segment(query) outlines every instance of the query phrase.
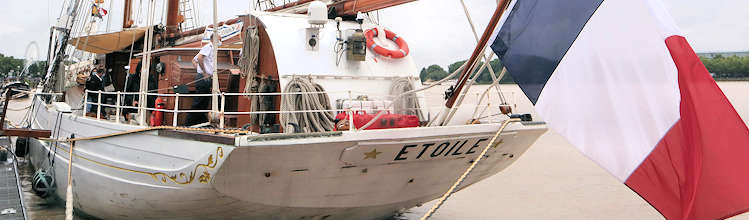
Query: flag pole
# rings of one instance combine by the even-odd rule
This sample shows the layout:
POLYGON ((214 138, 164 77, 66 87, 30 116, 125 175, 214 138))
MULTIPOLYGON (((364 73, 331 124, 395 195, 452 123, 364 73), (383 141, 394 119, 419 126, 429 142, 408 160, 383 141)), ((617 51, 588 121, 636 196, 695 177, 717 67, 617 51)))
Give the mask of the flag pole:
POLYGON ((441 114, 440 122, 439 124, 447 123, 445 115, 452 109, 460 93, 471 74, 475 69, 478 58, 483 55, 484 52, 489 40, 499 21, 511 0, 498 0, 500 1, 491 18, 471 56, 467 62, 468 65, 462 69, 457 85, 445 104, 445 108, 441 114))

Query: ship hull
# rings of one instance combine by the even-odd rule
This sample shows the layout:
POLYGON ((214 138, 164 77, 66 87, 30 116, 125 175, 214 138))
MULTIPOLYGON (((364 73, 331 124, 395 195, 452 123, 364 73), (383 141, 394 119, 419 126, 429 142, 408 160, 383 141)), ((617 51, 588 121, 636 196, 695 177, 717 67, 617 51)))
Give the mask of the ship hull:
MULTIPOLYGON (((489 142, 499 128, 498 124, 452 126, 334 132, 307 135, 254 135, 226 137, 185 132, 170 132, 150 131, 76 142, 74 148, 72 177, 75 209, 79 212, 105 219, 379 219, 391 217, 398 212, 437 198, 449 188, 489 142)), ((503 133, 479 165, 461 187, 466 187, 499 172, 518 159, 535 140, 547 130, 544 125, 527 125, 513 122, 503 133)), ((142 128, 67 114, 59 114, 52 109, 42 107, 37 110, 36 128, 55 129, 59 123, 59 138, 76 137, 87 137, 142 128)), ((72 143, 32 140, 29 157, 35 168, 53 171, 57 184, 56 196, 64 199, 67 182, 68 151, 72 143)))

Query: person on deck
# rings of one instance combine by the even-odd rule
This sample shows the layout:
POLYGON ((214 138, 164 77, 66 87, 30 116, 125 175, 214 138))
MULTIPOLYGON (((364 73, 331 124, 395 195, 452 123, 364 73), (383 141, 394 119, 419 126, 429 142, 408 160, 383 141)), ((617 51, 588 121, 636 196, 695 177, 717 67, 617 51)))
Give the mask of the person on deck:
MULTIPOLYGON (((85 89, 89 91, 103 91, 103 78, 102 80, 103 71, 99 71, 98 69, 94 68, 91 72, 88 79, 85 84, 85 89)), ((99 93, 89 93, 87 100, 90 103, 87 107, 89 111, 87 112, 96 113, 98 110, 98 105, 94 104, 99 101, 99 93)))
MULTIPOLYGON (((115 89, 111 75, 107 69, 103 68, 103 65, 102 67, 97 70, 98 71, 96 72, 100 74, 101 84, 101 90, 105 92, 113 92, 116 90, 115 89)), ((102 94, 101 97, 101 102, 105 104, 109 104, 110 105, 115 104, 116 95, 114 94, 102 94)), ((111 109, 111 107, 102 106, 102 115, 107 115, 104 113, 107 113, 106 109, 111 109)))
MULTIPOLYGON (((214 72, 214 57, 215 57, 213 45, 214 35, 212 34, 210 38, 210 42, 202 47, 200 52, 191 60, 197 71, 197 74, 195 78, 195 88, 194 94, 207 94, 211 93, 212 83, 211 79, 214 72)), ((207 110, 210 103, 211 97, 207 96, 194 97, 191 107, 192 110, 207 110)), ((205 113, 189 113, 187 120, 187 125, 193 125, 202 123, 208 121, 205 113)))
MULTIPOLYGON (((136 68, 134 73, 128 74, 124 88, 125 92, 140 92, 140 78, 142 66, 142 61, 139 61, 136 68)), ((158 76, 155 74, 151 74, 155 72, 153 67, 149 69, 148 91, 152 91, 158 89, 158 76)), ((128 94, 123 96, 124 105, 134 107, 138 107, 138 103, 139 95, 135 94, 128 94)), ((139 110, 132 108, 124 108, 122 111, 126 118, 126 120, 130 120, 129 113, 135 113, 139 110)), ((150 108, 154 107, 156 96, 148 96, 147 103, 146 107, 150 108)), ((161 61, 157 58, 155 61, 157 63, 161 61)))

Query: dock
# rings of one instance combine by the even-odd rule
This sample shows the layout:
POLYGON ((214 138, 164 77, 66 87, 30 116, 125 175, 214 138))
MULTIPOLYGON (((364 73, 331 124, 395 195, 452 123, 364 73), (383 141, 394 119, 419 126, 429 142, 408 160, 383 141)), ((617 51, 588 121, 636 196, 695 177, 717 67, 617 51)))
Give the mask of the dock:
MULTIPOLYGON (((6 153, 6 158, 0 157, 0 159, 7 159, 0 161, 0 219, 15 220, 24 220, 28 218, 25 211, 21 185, 19 179, 17 162, 9 152, 0 152, 0 154, 6 153)), ((8 146, 10 143, 6 136, 0 140, 0 141, 4 146, 8 146)))

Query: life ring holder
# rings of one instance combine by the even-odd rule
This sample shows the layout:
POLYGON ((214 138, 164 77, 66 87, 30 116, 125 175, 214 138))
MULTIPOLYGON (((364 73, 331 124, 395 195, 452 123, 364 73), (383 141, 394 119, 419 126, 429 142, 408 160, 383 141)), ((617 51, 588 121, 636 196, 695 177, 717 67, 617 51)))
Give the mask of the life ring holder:
POLYGON ((385 34, 387 39, 393 41, 398 45, 399 49, 397 50, 393 50, 387 49, 379 45, 374 42, 374 38, 378 35, 378 30, 375 28, 367 30, 365 33, 367 47, 371 49, 376 53, 383 56, 388 56, 395 59, 402 58, 408 55, 409 51, 408 45, 404 39, 399 37, 399 36, 391 31, 384 29, 385 34))

